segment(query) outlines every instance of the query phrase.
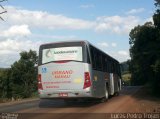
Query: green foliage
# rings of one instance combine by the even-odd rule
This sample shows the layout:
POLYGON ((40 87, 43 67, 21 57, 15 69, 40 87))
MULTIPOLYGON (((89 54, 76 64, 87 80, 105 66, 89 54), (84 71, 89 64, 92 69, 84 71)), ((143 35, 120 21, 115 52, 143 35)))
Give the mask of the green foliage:
POLYGON ((24 51, 20 53, 20 59, 13 64, 10 69, 0 70, 0 97, 3 98, 15 98, 13 99, 22 98, 26 98, 32 96, 37 90, 37 69, 36 65, 37 61, 37 55, 35 51, 30 50, 29 52, 24 51))
POLYGON ((160 0, 155 0, 155 6, 160 7, 160 0))
POLYGON ((123 62, 119 65, 121 65, 121 70, 122 74, 126 74, 130 73, 130 62, 132 61, 128 60, 124 62, 123 62))
POLYGON ((9 98, 10 96, 10 90, 11 90, 8 84, 9 84, 9 76, 10 70, 8 69, 0 69, 0 97, 3 98, 9 98))
POLYGON ((37 55, 35 51, 29 50, 31 51, 27 52, 25 51, 20 53, 20 57, 21 56, 19 61, 15 62, 11 67, 11 72, 10 77, 12 81, 11 85, 12 89, 12 96, 15 98, 23 98, 30 97, 32 94, 32 92, 36 91, 37 88, 36 87, 37 79, 36 81, 37 69, 36 70, 35 65, 37 61, 37 55))
POLYGON ((150 75, 151 67, 150 67, 153 63, 155 59, 156 55, 157 52, 155 48, 157 44, 156 41, 155 28, 152 23, 148 22, 142 26, 138 26, 131 30, 130 35, 130 46, 131 63, 132 63, 131 70, 133 75, 132 78, 134 82, 132 83, 135 83, 139 85, 146 83, 150 78, 150 75))
POLYGON ((131 63, 130 68, 132 75, 131 79, 133 85, 141 85, 147 83, 145 82, 150 82, 152 85, 153 91, 159 93, 160 83, 160 40, 160 12, 159 8, 160 4, 160 0, 154 0, 156 1, 155 5, 158 7, 153 17, 154 24, 153 24, 150 22, 148 22, 141 26, 139 25, 132 29, 129 35, 130 37, 129 39, 130 49, 131 63))

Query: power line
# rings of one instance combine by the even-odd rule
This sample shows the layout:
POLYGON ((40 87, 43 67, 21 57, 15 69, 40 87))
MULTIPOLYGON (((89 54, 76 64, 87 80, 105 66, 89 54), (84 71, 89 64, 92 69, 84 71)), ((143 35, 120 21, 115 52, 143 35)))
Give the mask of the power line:
POLYGON ((9 1, 7 0, 0 0, 0 2, 9 1))
MULTIPOLYGON (((0 9, 1 8, 5 11, 0 12, 0 14, 3 14, 7 12, 4 7, 0 4, 0 9)), ((0 0, 0 3, 1 3, 5 1, 8 1, 6 0, 0 0)), ((4 20, 0 15, 0 19, 4 21, 4 20)))

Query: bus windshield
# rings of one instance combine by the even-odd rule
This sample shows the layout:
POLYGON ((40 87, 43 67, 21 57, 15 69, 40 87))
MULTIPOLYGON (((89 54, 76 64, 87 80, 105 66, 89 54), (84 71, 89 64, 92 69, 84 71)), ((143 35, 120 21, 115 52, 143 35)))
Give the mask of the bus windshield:
POLYGON ((54 61, 60 61, 64 60, 63 61, 67 60, 82 61, 83 61, 82 48, 82 46, 74 46, 72 47, 65 47, 51 48, 43 49, 42 52, 42 64, 54 61))

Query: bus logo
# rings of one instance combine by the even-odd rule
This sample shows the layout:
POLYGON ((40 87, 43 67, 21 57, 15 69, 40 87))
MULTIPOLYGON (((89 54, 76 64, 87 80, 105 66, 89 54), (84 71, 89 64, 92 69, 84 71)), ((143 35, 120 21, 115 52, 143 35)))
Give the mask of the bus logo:
POLYGON ((42 73, 47 73, 47 68, 45 67, 43 68, 42 69, 42 73))

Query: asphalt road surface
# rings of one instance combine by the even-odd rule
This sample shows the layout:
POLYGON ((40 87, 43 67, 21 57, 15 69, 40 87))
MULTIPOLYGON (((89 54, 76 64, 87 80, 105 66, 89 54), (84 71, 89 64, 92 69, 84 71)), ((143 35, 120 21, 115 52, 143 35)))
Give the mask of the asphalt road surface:
MULTIPOLYGON (((106 102, 101 103, 96 101, 86 102, 80 102, 82 101, 75 103, 67 104, 62 100, 49 100, 45 99, 41 100, 40 99, 18 103, 10 104, 0 104, 0 113, 2 113, 1 117, 0 118, 7 116, 11 116, 16 117, 16 115, 18 119, 24 118, 29 119, 27 118, 34 119, 45 119, 50 118, 57 119, 55 118, 62 119, 68 119, 72 118, 77 119, 84 118, 88 119, 93 118, 91 119, 104 118, 106 119, 112 116, 112 118, 116 118, 116 115, 106 115, 109 113, 128 113, 139 112, 138 108, 138 104, 136 103, 137 99, 135 97, 136 92, 142 87, 135 86, 131 86, 129 87, 123 87, 119 96, 116 96, 112 97, 106 102), (13 114, 14 115, 9 115, 9 114, 13 114)), ((122 116, 126 116, 124 115, 119 115, 122 116)))

